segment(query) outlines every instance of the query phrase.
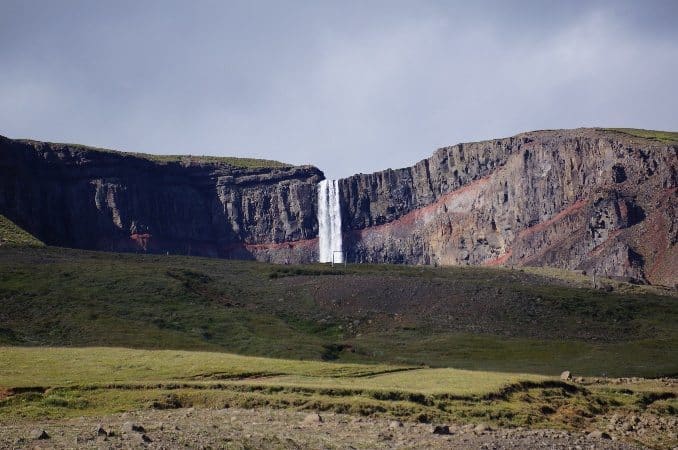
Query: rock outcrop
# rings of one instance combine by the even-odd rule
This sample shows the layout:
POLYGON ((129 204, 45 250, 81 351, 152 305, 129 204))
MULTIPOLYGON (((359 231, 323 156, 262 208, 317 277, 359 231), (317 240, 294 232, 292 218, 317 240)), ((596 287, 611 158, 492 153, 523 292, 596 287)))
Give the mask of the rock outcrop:
MULTIPOLYGON (((678 284, 678 224, 675 216, 678 203, 678 141, 647 138, 614 130, 578 129, 529 132, 509 138, 444 147, 412 167, 352 176, 339 181, 344 252, 349 262, 380 262, 408 264, 546 266, 584 270, 603 275, 672 286, 678 284)), ((47 244, 99 250, 164 252, 283 262, 312 262, 318 259, 317 182, 325 178, 320 170, 310 166, 241 168, 220 160, 150 158, 77 146, 0 138, 0 212, 47 244)))
POLYGON ((421 264, 530 265, 590 270, 605 275, 671 285, 678 283, 678 224, 676 220, 678 144, 646 139, 615 131, 592 129, 528 132, 511 138, 459 145, 439 149, 430 157, 409 168, 356 175, 340 181, 345 241, 349 261, 421 264))
POLYGON ((254 258, 276 262, 306 262, 317 258, 316 184, 324 177, 321 171, 311 166, 242 168, 215 159, 183 158, 153 160, 146 157, 111 151, 103 151, 81 146, 14 140, 0 137, 0 213, 48 244, 95 250, 160 252, 248 259, 254 258))

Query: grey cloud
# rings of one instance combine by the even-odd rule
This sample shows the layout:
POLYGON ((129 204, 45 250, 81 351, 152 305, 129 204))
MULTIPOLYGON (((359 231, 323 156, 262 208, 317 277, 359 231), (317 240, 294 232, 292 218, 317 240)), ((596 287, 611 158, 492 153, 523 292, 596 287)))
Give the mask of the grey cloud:
POLYGON ((678 70, 678 32, 671 22, 678 12, 675 2, 542 2, 299 2, 161 2, 0 1, 0 134, 158 153, 181 153, 256 156, 317 165, 331 178, 407 165, 429 155, 438 146, 509 135, 525 130, 603 125, 678 130, 678 88, 674 78, 678 70))

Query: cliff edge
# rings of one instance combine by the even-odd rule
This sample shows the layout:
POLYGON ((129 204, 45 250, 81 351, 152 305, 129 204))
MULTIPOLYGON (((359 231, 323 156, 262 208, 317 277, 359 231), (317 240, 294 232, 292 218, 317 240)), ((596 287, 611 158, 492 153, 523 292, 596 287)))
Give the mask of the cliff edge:
MULTIPOLYGON (((678 225, 675 217, 678 203, 678 133, 623 129, 586 128, 570 130, 548 130, 523 133, 516 136, 442 148, 412 167, 355 175, 337 181, 344 253, 349 262, 461 265, 549 266, 580 270, 642 283, 678 285, 678 225)), ((318 261, 318 182, 324 179, 323 173, 313 166, 292 166, 272 161, 225 158, 131 154, 73 145, 0 138, 0 213, 47 244, 97 250, 163 252, 294 263, 318 261)))
POLYGON ((315 198, 317 183, 324 177, 321 171, 311 166, 291 166, 273 161, 189 156, 158 156, 118 152, 75 145, 16 140, 0 137, 0 212, 47 244, 95 250, 173 253, 246 259, 259 259, 277 262, 301 262, 315 259, 317 230, 315 198))
POLYGON ((678 133, 655 133, 638 130, 577 129, 527 132, 513 137, 441 148, 430 157, 408 168, 357 175, 340 180, 345 229, 345 247, 350 261, 422 264, 455 264, 529 266, 547 266, 594 271, 599 274, 673 286, 678 282, 678 225, 676 220, 677 190, 678 133))

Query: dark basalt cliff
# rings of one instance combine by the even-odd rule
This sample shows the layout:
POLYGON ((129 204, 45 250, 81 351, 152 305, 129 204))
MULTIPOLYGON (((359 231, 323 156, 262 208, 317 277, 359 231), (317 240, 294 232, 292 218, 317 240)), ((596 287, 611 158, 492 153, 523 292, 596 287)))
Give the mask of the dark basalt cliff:
POLYGON ((356 175, 339 181, 346 236, 344 241, 349 261, 410 263, 417 264, 531 265, 593 270, 601 274, 672 285, 678 282, 678 224, 676 218, 678 145, 607 130, 577 129, 526 133, 510 138, 453 146, 437 150, 433 155, 410 168, 356 175))
POLYGON ((0 136, 0 212, 47 244, 97 250, 164 252, 198 255, 297 262, 313 260, 317 254, 316 183, 324 178, 322 172, 313 167, 239 168, 218 160, 206 162, 198 158, 184 158, 173 161, 155 161, 130 154, 97 150, 81 146, 12 140, 0 136))
MULTIPOLYGON (((339 181, 344 248, 349 262, 547 266, 594 271, 601 274, 672 286, 678 283, 678 224, 675 216, 678 203, 678 141, 658 140, 610 130, 579 129, 531 132, 508 138, 442 148, 413 167, 352 176, 339 181)), ((311 262, 318 259, 317 184, 324 174, 314 167, 237 168, 224 162, 185 158, 174 161, 156 161, 124 153, 99 151, 84 147, 0 138, 0 212, 47 244, 105 250, 163 252, 287 262, 311 262)))

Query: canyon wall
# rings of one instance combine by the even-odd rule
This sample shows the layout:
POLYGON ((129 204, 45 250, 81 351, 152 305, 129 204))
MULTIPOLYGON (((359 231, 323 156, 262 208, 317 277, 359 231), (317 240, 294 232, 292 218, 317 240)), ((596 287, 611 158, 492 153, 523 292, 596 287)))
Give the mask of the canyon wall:
MULTIPOLYGON (((673 286, 678 282, 678 224, 675 217, 678 204, 678 142, 644 138, 613 130, 580 129, 530 132, 507 138, 442 148, 413 167, 356 175, 338 181, 343 246, 348 262, 467 265, 550 266, 591 271, 604 275, 673 286)), ((294 263, 318 261, 318 182, 324 179, 322 172, 311 166, 238 167, 227 159, 176 157, 155 157, 98 150, 80 146, 13 140, 0 137, 0 213, 48 244, 98 250, 161 252, 294 263)))
POLYGON ((184 157, 159 159, 112 151, 102 151, 82 146, 13 140, 0 137, 0 213, 48 244, 86 249, 116 251, 137 251, 266 260, 276 262, 306 262, 317 258, 316 184, 324 177, 321 171, 311 166, 294 167, 290 166, 241 168, 215 158, 184 157))
POLYGON ((678 145, 636 137, 620 132, 592 129, 530 132, 509 138, 441 148, 430 157, 409 168, 356 175, 340 181, 345 229, 345 247, 349 261, 421 264, 525 265, 548 266, 595 271, 599 274, 672 285, 678 282, 678 225, 676 219, 678 145))

